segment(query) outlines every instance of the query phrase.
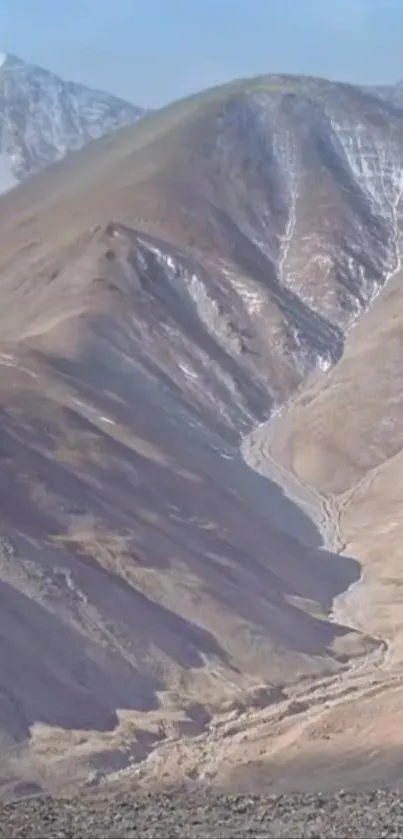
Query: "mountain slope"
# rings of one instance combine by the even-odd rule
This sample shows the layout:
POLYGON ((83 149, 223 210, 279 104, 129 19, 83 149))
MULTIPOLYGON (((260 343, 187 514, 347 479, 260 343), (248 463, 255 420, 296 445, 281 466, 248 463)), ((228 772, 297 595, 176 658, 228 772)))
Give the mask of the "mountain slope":
POLYGON ((291 697, 291 682, 348 667, 348 658, 376 648, 379 643, 328 618, 334 599, 359 577, 360 567, 351 557, 336 557, 337 545, 326 545, 312 522, 275 483, 250 470, 240 455, 240 442, 312 377, 319 377, 342 357, 347 333, 400 266, 403 113, 371 92, 312 79, 272 77, 213 90, 165 109, 61 162, 0 200, 1 340, 0 370, 2 583, 4 587, 0 629, 4 650, 12 646, 13 667, 4 667, 0 723, 7 746, 31 736, 30 759, 63 754, 88 764, 94 754, 132 743, 134 729, 154 742, 177 731, 199 732, 229 702, 236 713, 251 701, 266 707, 291 697), (27 648, 41 673, 37 685, 27 664, 27 648), (101 732, 116 727, 115 741, 101 732), (43 658, 44 637, 53 639, 43 658))
POLYGON ((341 523, 347 550, 360 558, 366 570, 366 586, 361 595, 367 625, 389 642, 397 662, 402 658, 401 640, 402 636, 400 581, 400 545, 402 489, 401 482, 401 463, 403 446, 402 380, 403 370, 401 361, 403 306, 401 288, 402 272, 399 272, 349 336, 343 359, 321 382, 304 391, 288 413, 286 429, 282 434, 282 457, 287 459, 298 478, 339 499, 341 523))
MULTIPOLYGON (((398 267, 402 114, 369 94, 351 87, 310 80, 277 79, 221 90, 174 106, 148 119, 134 134, 129 130, 77 159, 70 187, 74 201, 80 195, 76 231, 94 222, 122 221, 189 249, 208 267, 209 254, 221 258, 221 272, 234 271, 231 287, 238 281, 238 296, 246 321, 241 325, 235 317, 235 331, 248 333, 248 323, 253 316, 252 331, 259 335, 259 347, 251 339, 249 350, 271 355, 270 388, 275 398, 287 388, 283 377, 296 382, 317 364, 326 367, 341 354, 344 332, 398 267), (108 156, 106 176, 101 177, 108 156)), ((69 204, 59 202, 53 189, 57 182, 52 173, 44 189, 49 189, 49 198, 43 208, 47 225, 58 225, 58 210, 63 213, 69 204)))
POLYGON ((63 81, 53 73, 26 63, 11 55, 0 55, 0 154, 3 162, 0 172, 0 191, 5 191, 19 181, 62 158, 70 151, 78 149, 92 140, 115 131, 125 125, 136 121, 145 113, 142 109, 103 92, 89 89, 83 85, 63 81), (7 178, 2 174, 6 167, 9 174, 7 178))

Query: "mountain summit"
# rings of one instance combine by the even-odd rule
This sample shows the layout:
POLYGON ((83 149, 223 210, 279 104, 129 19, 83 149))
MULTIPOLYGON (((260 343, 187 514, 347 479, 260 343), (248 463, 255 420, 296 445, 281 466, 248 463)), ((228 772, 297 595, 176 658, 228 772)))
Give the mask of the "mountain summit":
POLYGON ((78 149, 90 141, 112 132, 139 119, 145 113, 142 109, 109 94, 72 82, 65 82, 53 73, 25 62, 14 56, 0 53, 0 192, 5 191, 26 177, 61 159, 70 151, 78 149))

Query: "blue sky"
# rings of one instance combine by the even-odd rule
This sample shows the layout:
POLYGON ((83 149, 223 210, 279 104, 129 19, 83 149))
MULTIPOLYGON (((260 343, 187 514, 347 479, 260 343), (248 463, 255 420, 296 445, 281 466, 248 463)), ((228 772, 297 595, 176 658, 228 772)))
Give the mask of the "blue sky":
POLYGON ((65 77, 103 88, 143 105, 156 106, 199 89, 234 78, 272 72, 287 72, 318 75, 357 82, 391 82, 403 78, 403 0, 0 0, 0 50, 17 53, 20 57, 51 69, 65 77))

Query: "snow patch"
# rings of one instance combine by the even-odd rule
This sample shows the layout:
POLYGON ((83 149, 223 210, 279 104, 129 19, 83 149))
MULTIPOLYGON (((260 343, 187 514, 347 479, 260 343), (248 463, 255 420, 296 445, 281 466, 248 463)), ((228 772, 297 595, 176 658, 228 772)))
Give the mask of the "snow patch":
POLYGON ((195 379, 199 379, 198 374, 185 364, 179 363, 179 365, 178 365, 181 370, 185 375, 188 378, 195 379))
POLYGON ((0 194, 7 192, 17 185, 18 181, 14 174, 12 170, 11 161, 5 153, 0 153, 0 194))
POLYGON ((331 358, 329 356, 319 355, 317 359, 317 367, 323 372, 327 372, 333 366, 333 362, 331 358))
POLYGON ((1 53, 0 51, 0 67, 1 67, 5 64, 7 57, 8 56, 4 53, 1 53))
POLYGON ((259 315, 264 307, 264 301, 261 294, 257 291, 254 290, 245 283, 238 279, 236 279, 234 273, 227 270, 223 270, 224 275, 229 279, 238 295, 242 301, 248 314, 251 316, 259 315))

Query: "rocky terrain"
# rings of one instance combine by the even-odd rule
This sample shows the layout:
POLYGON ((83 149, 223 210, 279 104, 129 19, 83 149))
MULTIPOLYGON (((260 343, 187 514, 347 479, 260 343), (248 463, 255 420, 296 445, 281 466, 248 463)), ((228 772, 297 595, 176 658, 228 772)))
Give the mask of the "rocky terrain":
POLYGON ((275 796, 217 794, 211 791, 174 790, 163 794, 136 795, 124 793, 106 798, 56 801, 48 800, 33 800, 4 807, 0 809, 0 837, 15 839, 19 837, 45 837, 49 839, 60 839, 79 836, 83 839, 96 839, 100 836, 116 839, 171 837, 189 837, 193 839, 230 837, 268 839, 317 839, 357 837, 372 839, 401 837, 403 828, 403 802, 400 794, 380 791, 362 795, 345 792, 332 796, 326 794, 275 796))
POLYGON ((27 63, 12 55, 0 54, 0 192, 6 192, 20 181, 64 157, 67 153, 78 149, 90 141, 111 133, 124 126, 135 122, 144 114, 144 110, 109 94, 91 89, 79 84, 64 81, 51 72, 27 63))
POLYGON ((222 87, 175 104, 76 153, 0 199, 0 464, 0 681, 1 793, 5 799, 21 795, 21 783, 55 795, 102 783, 208 781, 273 792, 340 788, 347 774, 362 789, 400 780, 399 718, 402 686, 392 655, 392 640, 400 635, 398 556, 382 565, 389 601, 379 594, 376 613, 362 607, 367 568, 379 566, 390 510, 399 508, 397 469, 391 482, 380 467, 399 457, 400 290, 403 111, 398 102, 372 91, 314 79, 268 77, 222 87), (355 490, 373 467, 388 493, 388 506, 382 506, 376 493, 369 508, 355 490), (373 509, 377 539, 361 540, 373 509))

